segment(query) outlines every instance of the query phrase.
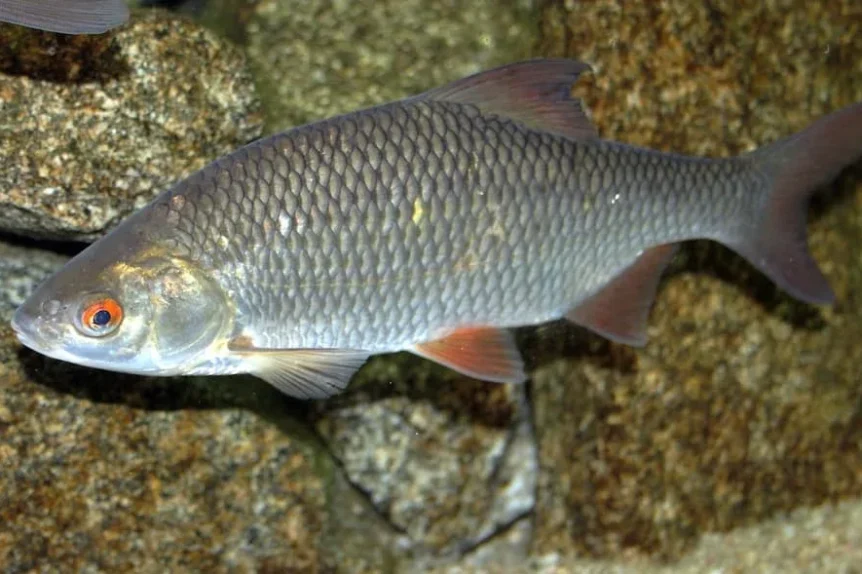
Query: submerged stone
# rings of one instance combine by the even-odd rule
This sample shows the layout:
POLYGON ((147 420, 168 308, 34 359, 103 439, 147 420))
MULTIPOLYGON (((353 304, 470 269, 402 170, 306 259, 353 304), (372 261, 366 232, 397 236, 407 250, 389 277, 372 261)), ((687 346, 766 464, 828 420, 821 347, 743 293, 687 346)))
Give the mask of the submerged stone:
POLYGON ((535 443, 522 386, 484 384, 446 371, 441 367, 427 362, 414 363, 413 357, 403 356, 399 359, 384 357, 374 359, 361 372, 346 394, 317 406, 316 427, 342 466, 349 480, 368 496, 375 508, 396 529, 404 533, 414 550, 428 549, 437 554, 465 553, 532 511, 535 502, 536 464, 535 443))
POLYGON ((107 35, 91 37, 65 36, 0 24, 0 185, 0 231, 41 238, 93 240, 181 178, 260 135, 261 119, 251 77, 241 51, 195 24, 159 11, 135 14, 129 24, 107 35))

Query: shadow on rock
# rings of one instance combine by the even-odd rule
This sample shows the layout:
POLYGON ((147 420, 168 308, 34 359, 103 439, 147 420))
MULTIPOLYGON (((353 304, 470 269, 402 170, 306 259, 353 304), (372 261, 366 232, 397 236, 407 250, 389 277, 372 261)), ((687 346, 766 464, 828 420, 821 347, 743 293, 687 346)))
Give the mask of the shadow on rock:
POLYGON ((119 78, 129 73, 130 67, 123 57, 119 46, 111 33, 91 36, 85 35, 78 36, 57 34, 0 23, 0 73, 12 76, 26 76, 34 79, 62 83, 100 83, 119 78))
POLYGON ((385 401, 394 398, 402 398, 414 405, 425 403, 437 411, 459 419, 470 419, 473 423, 489 427, 507 428, 518 415, 517 402, 512 399, 509 386, 472 379, 425 359, 403 352, 372 357, 354 378, 347 392, 315 404, 315 410, 317 414, 338 409, 385 401))
POLYGON ((169 411, 187 409, 196 409, 200 410, 242 408, 264 415, 277 408, 284 414, 300 414, 305 410, 301 402, 289 399, 263 381, 251 376, 233 376, 145 377, 87 368, 45 357, 28 349, 23 348, 18 351, 18 358, 28 378, 35 383, 60 393, 99 403, 124 404, 139 409, 155 411, 169 411))

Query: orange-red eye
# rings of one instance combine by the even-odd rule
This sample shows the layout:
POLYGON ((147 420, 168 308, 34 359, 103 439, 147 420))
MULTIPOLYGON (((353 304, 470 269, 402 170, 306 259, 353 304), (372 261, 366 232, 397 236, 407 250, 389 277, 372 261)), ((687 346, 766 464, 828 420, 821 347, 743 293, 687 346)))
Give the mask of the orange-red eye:
POLYGON ((83 309, 81 316, 81 322, 83 326, 90 334, 99 336, 107 334, 114 330, 121 322, 123 318, 123 312, 122 308, 116 300, 109 298, 104 298, 92 302, 83 309))

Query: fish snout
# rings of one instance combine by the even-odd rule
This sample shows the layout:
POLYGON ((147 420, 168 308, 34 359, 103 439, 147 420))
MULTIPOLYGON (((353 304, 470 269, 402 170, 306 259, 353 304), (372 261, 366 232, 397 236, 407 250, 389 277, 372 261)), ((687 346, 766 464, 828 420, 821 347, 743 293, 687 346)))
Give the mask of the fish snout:
POLYGON ((57 300, 52 299, 44 302, 35 309, 33 303, 28 301, 21 305, 15 312, 11 321, 11 326, 21 344, 37 351, 41 351, 50 346, 47 342, 52 340, 52 333, 56 340, 59 317, 63 305, 57 300))

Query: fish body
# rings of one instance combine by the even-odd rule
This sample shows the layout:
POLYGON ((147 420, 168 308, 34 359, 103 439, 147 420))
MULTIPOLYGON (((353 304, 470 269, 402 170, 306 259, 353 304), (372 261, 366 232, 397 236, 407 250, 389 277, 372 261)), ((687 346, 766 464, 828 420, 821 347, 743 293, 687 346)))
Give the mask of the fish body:
POLYGON ((371 354, 408 350, 477 378, 514 383, 527 377, 508 328, 566 317, 616 341, 643 345, 647 318, 660 276, 681 241, 705 237, 731 246, 798 299, 828 304, 834 295, 805 247, 806 202, 811 192, 862 153, 862 105, 856 104, 822 119, 801 133, 742 157, 714 159, 667 154, 600 139, 569 88, 587 66, 571 60, 536 60, 497 68, 418 96, 306 125, 253 143, 214 162, 166 192, 79 255, 40 288, 17 312, 12 323, 23 343, 50 356, 92 366, 145 374, 256 374, 294 397, 322 397, 338 392, 371 354))
POLYGON ((123 24, 128 20, 129 12, 124 0, 0 0, 0 20, 11 23, 41 30, 67 34, 100 34, 123 24))

